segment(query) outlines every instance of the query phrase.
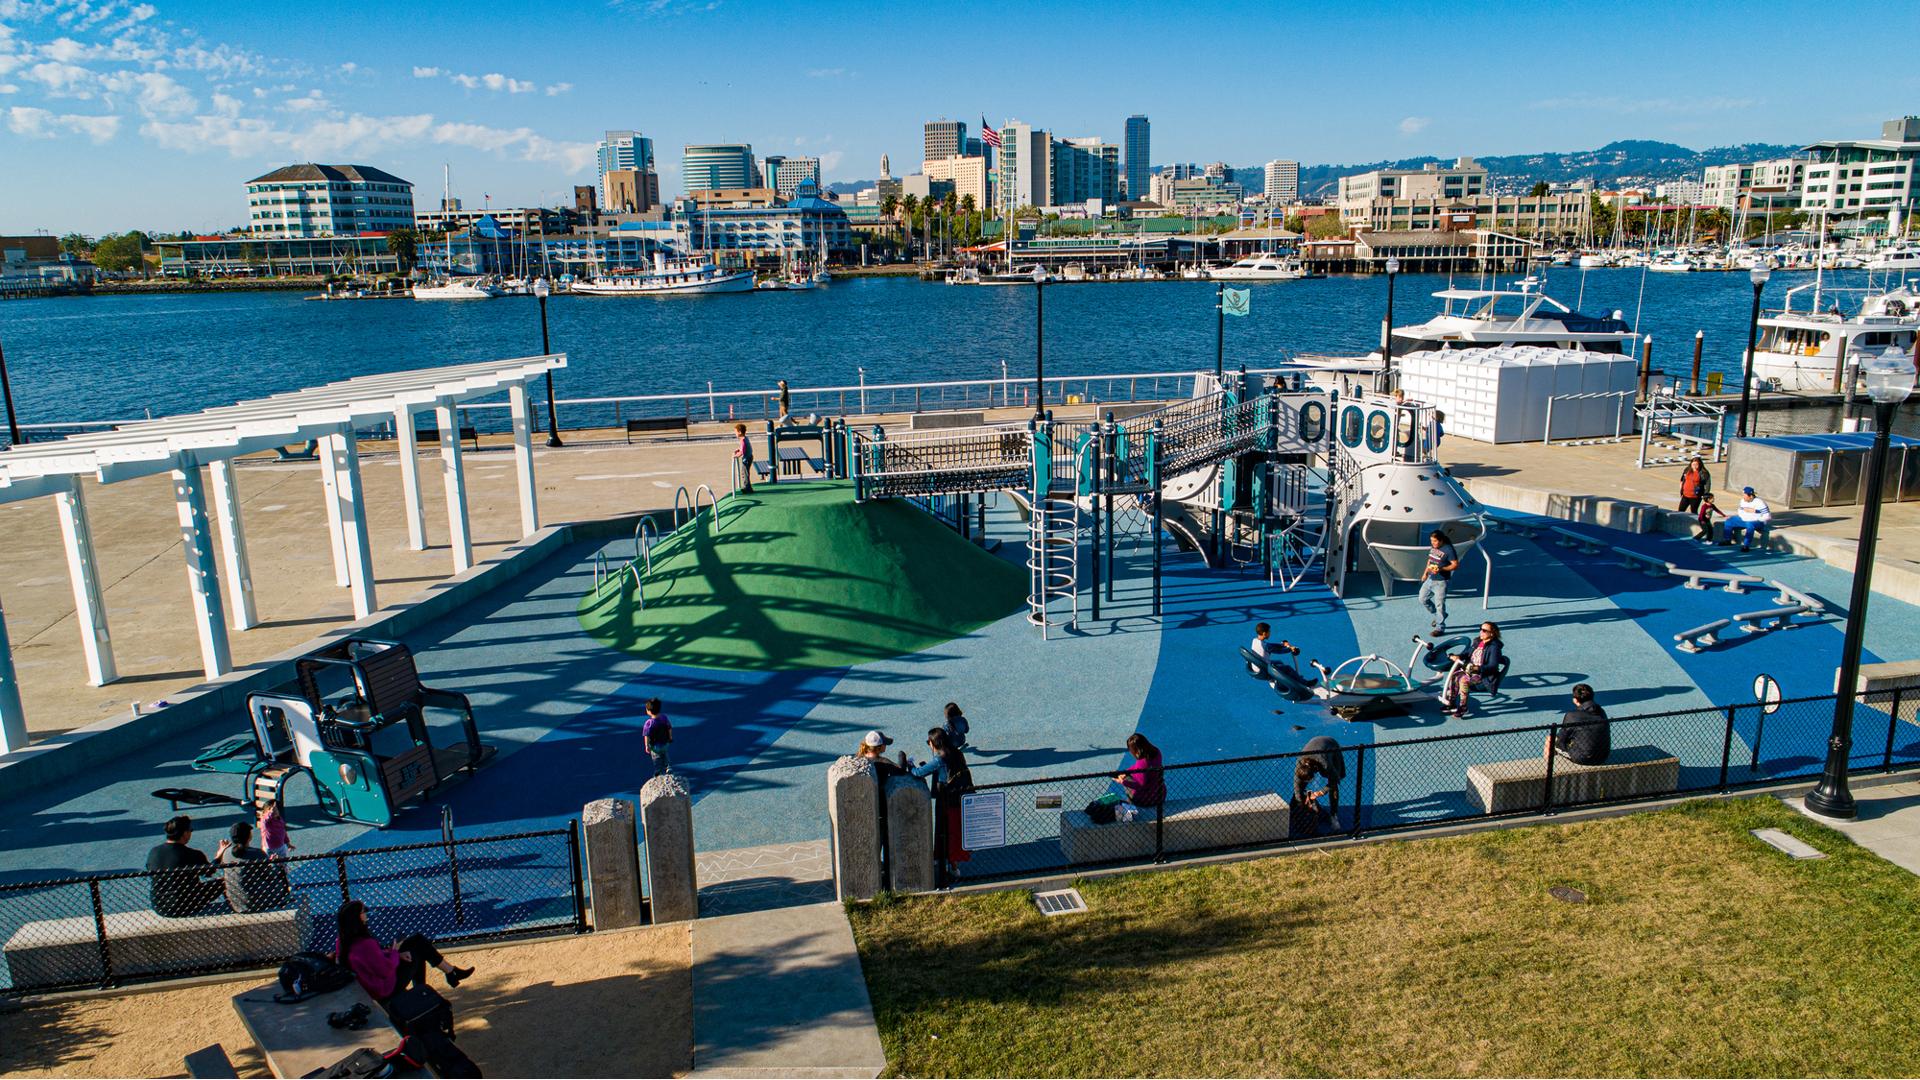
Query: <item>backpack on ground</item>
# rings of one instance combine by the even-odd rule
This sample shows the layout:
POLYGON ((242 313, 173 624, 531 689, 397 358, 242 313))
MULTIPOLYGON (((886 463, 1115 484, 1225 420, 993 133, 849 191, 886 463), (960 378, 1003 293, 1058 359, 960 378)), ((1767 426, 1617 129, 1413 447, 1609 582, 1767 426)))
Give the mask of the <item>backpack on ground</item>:
POLYGON ((314 952, 300 952, 291 957, 279 967, 278 978, 282 991, 274 997, 275 1002, 292 1004, 343 988, 356 980, 352 971, 325 954, 314 952))

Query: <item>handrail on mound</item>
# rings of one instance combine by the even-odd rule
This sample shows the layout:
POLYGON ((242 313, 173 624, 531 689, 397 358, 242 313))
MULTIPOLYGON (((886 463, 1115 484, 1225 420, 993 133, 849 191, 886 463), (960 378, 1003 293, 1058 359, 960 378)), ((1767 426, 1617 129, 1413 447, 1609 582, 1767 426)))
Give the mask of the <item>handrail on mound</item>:
POLYGON ((651 570, 651 551, 659 542, 659 538, 650 516, 641 517, 634 534, 635 562, 644 562, 645 569, 649 574, 651 570))
POLYGON ((673 531, 677 532, 682 523, 680 516, 682 505, 682 500, 685 499, 691 512, 690 517, 697 516, 697 507, 693 507, 693 498, 686 485, 680 485, 676 491, 674 499, 673 514, 674 526, 673 531))
POLYGON ((694 519, 698 518, 700 493, 705 491, 708 501, 708 505, 713 511, 713 527, 715 532, 719 531, 721 524, 718 513, 717 497, 709 485, 702 483, 694 490, 692 502, 694 513, 694 519))

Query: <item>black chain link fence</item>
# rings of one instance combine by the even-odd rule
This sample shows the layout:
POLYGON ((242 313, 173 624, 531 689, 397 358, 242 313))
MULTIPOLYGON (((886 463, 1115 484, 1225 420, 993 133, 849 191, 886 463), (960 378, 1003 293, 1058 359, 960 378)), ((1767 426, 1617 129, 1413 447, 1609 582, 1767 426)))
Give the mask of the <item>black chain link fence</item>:
POLYGON ((338 909, 348 897, 365 903, 374 938, 388 942, 419 932, 440 943, 473 942, 586 928, 576 822, 566 828, 488 837, 472 837, 277 859, 0 884, 0 938, 4 938, 5 977, 0 996, 94 987, 276 966, 299 951, 333 952, 338 909))
MULTIPOLYGON (((1162 766, 1166 798, 1159 807, 1119 808, 1116 821, 1095 821, 1093 803, 1118 797, 1116 771, 981 784, 976 790, 990 816, 1004 816, 1005 845, 972 851, 944 869, 950 882, 974 882, 1071 869, 1159 862, 1172 857, 1238 851, 1571 807, 1600 805, 1686 793, 1726 791, 1821 775, 1838 699, 1827 696, 1616 717, 1604 722, 1612 749, 1605 765, 1585 768, 1544 752, 1560 723, 1342 747, 1337 754, 1307 751, 1162 766), (1325 791, 1304 803, 1297 798, 1296 769, 1307 756, 1329 766, 1303 778, 1305 791, 1325 791)), ((1849 772, 1884 771, 1920 762, 1920 689, 1865 692, 1854 697, 1849 772)))

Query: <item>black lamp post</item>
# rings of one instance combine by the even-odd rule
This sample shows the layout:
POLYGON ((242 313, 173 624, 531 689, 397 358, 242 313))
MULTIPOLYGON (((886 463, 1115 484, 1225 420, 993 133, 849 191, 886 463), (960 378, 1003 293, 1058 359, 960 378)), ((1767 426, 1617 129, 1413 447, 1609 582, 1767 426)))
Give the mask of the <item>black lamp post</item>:
POLYGON ((1889 356, 1880 356, 1860 364, 1860 373, 1874 407, 1875 435, 1868 462, 1859 538, 1831 732, 1823 774, 1817 788, 1805 797, 1804 806, 1812 813, 1829 818, 1852 819, 1857 811, 1846 780, 1850 759, 1852 718, 1869 601, 1886 461, 1895 409, 1914 389, 1916 375, 1914 366, 1889 356))
POLYGON ((1392 340, 1395 282, 1401 265, 1396 258, 1388 258, 1385 263, 1388 285, 1382 348, 1383 361, 1381 390, 1385 390, 1392 374, 1393 347, 1392 340))
MULTIPOLYGON (((545 373, 548 420, 548 437, 545 444, 550 448, 561 448, 563 444, 558 434, 555 396, 552 371, 550 367, 545 373)), ((539 306, 542 337, 542 352, 545 356, 551 353, 549 337, 546 304, 551 291, 547 280, 543 277, 534 280, 533 291, 539 306)))
POLYGON ((1036 264, 1032 272, 1032 278, 1036 288, 1036 386, 1035 419, 1043 419, 1045 414, 1044 405, 1044 287, 1047 277, 1044 267, 1036 264))
POLYGON ((1224 283, 1219 281, 1216 285, 1216 301, 1217 323, 1216 348, 1216 385, 1220 383, 1223 377, 1224 327, 1224 283))
POLYGON ((0 348, 0 396, 3 396, 9 435, 8 449, 21 444, 21 433, 17 420, 4 358, 4 351, 0 348))
POLYGON ((1771 272, 1763 265, 1757 265, 1750 271, 1750 278, 1753 288, 1753 297, 1750 318, 1748 345, 1744 360, 1741 399, 1737 427, 1737 436, 1745 438, 1749 430, 1749 411, 1753 377, 1754 354, 1757 344, 1757 324, 1760 313, 1762 292, 1771 272))

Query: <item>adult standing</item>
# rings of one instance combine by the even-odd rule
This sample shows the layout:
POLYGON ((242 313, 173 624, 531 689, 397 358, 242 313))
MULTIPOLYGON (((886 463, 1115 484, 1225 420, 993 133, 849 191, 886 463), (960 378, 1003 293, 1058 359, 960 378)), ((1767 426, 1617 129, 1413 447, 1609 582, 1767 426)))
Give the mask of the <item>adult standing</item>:
POLYGON ((1702 458, 1697 455, 1691 458, 1680 479, 1680 497, 1677 510, 1681 512, 1698 512, 1702 498, 1711 492, 1711 476, 1705 466, 1702 458))
POLYGON ((740 491, 749 494, 753 492, 752 480, 754 469, 754 460, 752 446, 744 423, 734 423, 734 430, 737 441, 734 456, 740 479, 740 491))
MULTIPOLYGON (((191 917, 200 914, 223 893, 223 881, 210 879, 214 871, 206 855, 190 846, 193 830, 191 818, 185 815, 176 815, 164 824, 165 842, 151 849, 145 867, 151 873, 150 888, 153 907, 159 915, 175 918, 191 917)), ((223 859, 230 846, 230 840, 223 839, 216 848, 215 859, 223 859)))
POLYGON ((936 849, 948 864, 966 861, 971 857, 962 846, 961 813, 961 798, 974 790, 969 768, 962 751, 950 744, 944 729, 935 727, 928 732, 927 744, 932 754, 930 760, 912 770, 912 775, 930 779, 935 806, 936 849))
POLYGON ((1457 551, 1443 532, 1436 530, 1430 534, 1430 544, 1418 594, 1420 604, 1429 613, 1431 626, 1427 636, 1437 640, 1444 635, 1448 586, 1451 575, 1459 566, 1457 551))
POLYGON ((778 423, 783 425, 789 423, 791 419, 791 397, 788 382, 784 379, 778 379, 777 384, 778 414, 778 423))

